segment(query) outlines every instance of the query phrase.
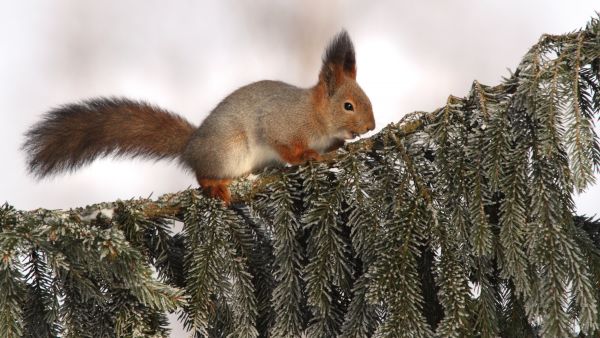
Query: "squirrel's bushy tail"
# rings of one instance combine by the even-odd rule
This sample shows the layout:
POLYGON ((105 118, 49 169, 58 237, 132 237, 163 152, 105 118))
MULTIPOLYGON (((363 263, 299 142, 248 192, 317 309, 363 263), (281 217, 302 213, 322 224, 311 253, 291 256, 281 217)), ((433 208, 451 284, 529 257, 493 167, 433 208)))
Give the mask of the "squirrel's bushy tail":
POLYGON ((27 153, 29 171, 40 178, 64 171, 71 171, 91 162, 96 158, 108 155, 135 157, 144 157, 157 159, 174 158, 181 155, 195 127, 181 117, 158 107, 146 103, 120 98, 97 98, 73 104, 64 105, 47 113, 42 121, 33 126, 26 134, 26 140, 22 147, 27 153))

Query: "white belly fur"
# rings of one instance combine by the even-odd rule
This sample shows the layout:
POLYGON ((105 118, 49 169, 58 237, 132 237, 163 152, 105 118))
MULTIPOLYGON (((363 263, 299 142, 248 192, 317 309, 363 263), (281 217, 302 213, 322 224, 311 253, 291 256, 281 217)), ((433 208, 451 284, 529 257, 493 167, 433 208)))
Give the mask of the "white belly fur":
POLYGON ((227 171, 224 175, 231 177, 238 177, 247 174, 274 162, 277 163, 282 163, 279 155, 272 147, 264 145, 259 146, 255 145, 246 150, 247 149, 240 150, 235 154, 231 154, 229 165, 227 165, 227 171))
POLYGON ((310 147, 320 153, 322 153, 326 151, 336 140, 341 139, 347 138, 347 132, 346 132, 341 131, 336 134, 332 135, 324 136, 311 141, 309 144, 310 147))
MULTIPOLYGON (((267 145, 254 145, 246 149, 238 149, 235 154, 232 153, 229 159, 224 175, 228 177, 238 177, 247 174, 271 164, 284 164, 285 162, 273 148, 267 145)), ((320 153, 322 153, 331 146, 334 141, 339 138, 343 138, 344 136, 341 132, 340 135, 334 135, 320 138, 310 142, 309 147, 320 153)))

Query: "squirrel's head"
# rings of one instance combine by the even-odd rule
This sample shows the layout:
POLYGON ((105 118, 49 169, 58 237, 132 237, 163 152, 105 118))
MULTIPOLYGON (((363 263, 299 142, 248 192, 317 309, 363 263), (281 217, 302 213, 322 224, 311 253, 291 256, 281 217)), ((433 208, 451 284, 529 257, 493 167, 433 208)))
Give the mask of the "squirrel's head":
POLYGON ((368 97, 356 82, 356 62, 353 44, 347 32, 343 30, 335 36, 328 46, 323 57, 323 63, 318 82, 314 89, 314 95, 324 118, 328 121, 328 125, 337 130, 331 130, 345 139, 351 139, 374 129, 375 123, 371 104, 368 97))

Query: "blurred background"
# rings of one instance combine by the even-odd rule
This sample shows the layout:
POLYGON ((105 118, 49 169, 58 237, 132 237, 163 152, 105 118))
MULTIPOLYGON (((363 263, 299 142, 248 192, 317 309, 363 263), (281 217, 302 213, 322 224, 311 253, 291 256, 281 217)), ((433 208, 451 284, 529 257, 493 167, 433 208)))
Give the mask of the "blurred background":
MULTIPOLYGON (((93 203, 177 191, 196 185, 193 175, 184 173, 175 163, 104 159, 78 171, 38 182, 26 173, 25 156, 19 150, 25 131, 47 110, 62 104, 96 96, 124 96, 148 101, 178 113, 197 125, 223 97, 240 86, 262 79, 279 80, 306 87, 316 83, 322 52, 330 38, 344 26, 349 32, 356 46, 359 82, 373 103, 378 129, 414 110, 430 111, 443 105, 448 95, 466 96, 474 78, 485 84, 495 85, 516 66, 525 52, 543 33, 560 34, 580 28, 600 9, 599 0, 559 1, 539 0, 369 1, 364 0, 244 1, 219 0, 203 1, 179 0, 174 1, 138 0, 102 1, 74 0, 0 1, 0 203, 6 201, 19 209, 76 207, 93 203)), ((600 190, 597 186, 577 198, 578 212, 588 214, 597 213, 600 190)), ((177 337, 182 333, 177 328, 172 336, 177 337)))

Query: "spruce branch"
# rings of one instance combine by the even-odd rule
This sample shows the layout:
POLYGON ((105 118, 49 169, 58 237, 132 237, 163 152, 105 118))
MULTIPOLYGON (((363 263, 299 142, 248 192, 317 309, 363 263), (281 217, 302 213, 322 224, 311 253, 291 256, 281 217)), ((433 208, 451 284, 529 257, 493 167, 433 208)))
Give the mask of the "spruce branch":
POLYGON ((444 106, 430 113, 414 112, 369 138, 349 144, 319 162, 263 171, 256 179, 242 178, 233 183, 234 202, 229 208, 193 189, 161 196, 98 204, 76 209, 18 211, 6 204, 0 210, 0 336, 7 337, 45 335, 78 336, 168 336, 165 313, 178 310, 185 324, 197 337, 330 337, 411 337, 516 336, 571 337, 577 335, 598 336, 600 321, 600 221, 576 216, 573 195, 593 184, 600 167, 600 143, 593 127, 600 108, 600 19, 594 18, 584 29, 564 35, 544 35, 525 55, 515 71, 495 87, 474 81, 466 97, 449 96, 444 106), (169 229, 174 222, 184 222, 183 232, 175 234, 169 229))

